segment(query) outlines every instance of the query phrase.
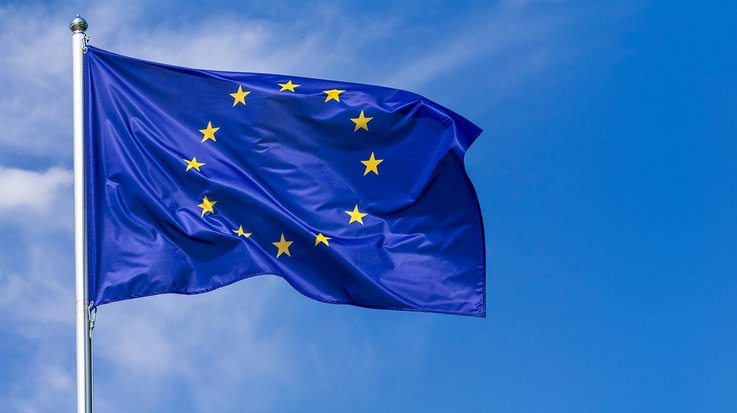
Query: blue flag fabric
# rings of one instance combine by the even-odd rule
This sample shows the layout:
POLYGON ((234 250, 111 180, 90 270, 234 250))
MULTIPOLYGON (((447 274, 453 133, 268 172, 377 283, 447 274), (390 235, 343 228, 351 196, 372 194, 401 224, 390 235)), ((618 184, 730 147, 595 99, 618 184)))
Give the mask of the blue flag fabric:
POLYGON ((199 294, 263 273, 281 276, 300 293, 319 301, 375 308, 486 316, 484 229, 477 197, 462 165, 465 152, 482 131, 463 117, 417 94, 388 88, 291 76, 199 70, 143 61, 90 47, 85 56, 89 295, 95 306, 121 300, 164 293, 199 294))

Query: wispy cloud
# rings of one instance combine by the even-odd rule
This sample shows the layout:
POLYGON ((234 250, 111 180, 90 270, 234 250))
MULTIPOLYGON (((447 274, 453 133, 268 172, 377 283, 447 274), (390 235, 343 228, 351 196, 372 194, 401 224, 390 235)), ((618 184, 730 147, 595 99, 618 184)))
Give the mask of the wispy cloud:
POLYGON ((17 22, 18 16, 24 16, 22 32, 15 25, 6 25, 0 28, 0 40, 4 45, 0 60, 0 82, 3 86, 3 92, 0 96, 0 119, 3 125, 3 132, 0 136, 0 165, 28 168, 28 164, 41 159, 54 161, 53 165, 68 165, 71 158, 69 147, 71 140, 71 99, 69 38, 63 35, 65 26, 62 20, 50 13, 48 9, 32 5, 20 7, 12 5, 0 6, 0 19, 17 22))
POLYGON ((129 14, 125 16, 112 12, 110 8, 103 6, 91 10, 89 21, 106 21, 105 26, 89 30, 93 34, 92 43, 113 51, 131 56, 173 64, 206 69, 278 73, 297 73, 303 76, 314 76, 333 71, 335 67, 353 66, 363 47, 391 36, 392 22, 384 20, 345 19, 336 8, 314 7, 312 19, 300 19, 285 21, 271 21, 240 16, 236 20, 229 15, 210 15, 184 25, 170 23, 152 27, 148 21, 131 19, 129 14))
POLYGON ((583 10, 567 6, 565 1, 507 0, 485 10, 479 10, 459 27, 450 27, 454 35, 432 34, 427 43, 428 47, 407 59, 399 70, 382 81, 387 84, 397 87, 421 90, 436 91, 435 83, 452 79, 466 92, 447 96, 448 100, 468 97, 469 93, 484 97, 485 107, 492 107, 500 100, 514 93, 520 93, 527 87, 534 85, 550 71, 584 50, 569 43, 567 30, 577 19, 583 10), (469 67, 474 67, 477 74, 470 79, 467 74, 469 67), (462 79, 457 79, 457 74, 465 74, 462 79), (541 10, 541 3, 548 6, 541 10))
POLYGON ((74 344, 73 266, 71 262, 70 231, 63 229, 42 230, 44 226, 52 227, 53 213, 36 214, 37 227, 24 220, 16 225, 0 225, 6 238, 10 238, 13 242, 3 244, 0 259, 0 311, 3 315, 0 324, 2 335, 1 342, 13 344, 0 360, 0 374, 7 399, 0 398, 0 403, 10 411, 29 412, 43 412, 57 409, 71 411, 74 405, 74 360, 72 351, 74 344))

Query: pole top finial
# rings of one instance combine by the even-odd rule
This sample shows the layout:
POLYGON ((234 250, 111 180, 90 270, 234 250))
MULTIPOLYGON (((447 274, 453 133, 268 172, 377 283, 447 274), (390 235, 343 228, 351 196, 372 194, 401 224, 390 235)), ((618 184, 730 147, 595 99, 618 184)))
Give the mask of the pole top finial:
POLYGON ((83 33, 87 30, 88 26, 87 22, 79 15, 76 15, 76 16, 71 22, 69 26, 70 30, 74 33, 83 33))

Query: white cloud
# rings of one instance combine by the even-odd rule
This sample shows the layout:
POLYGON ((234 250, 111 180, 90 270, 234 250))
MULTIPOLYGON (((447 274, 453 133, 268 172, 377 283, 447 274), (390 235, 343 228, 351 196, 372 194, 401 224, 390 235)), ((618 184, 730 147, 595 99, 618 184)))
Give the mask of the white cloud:
POLYGON ((71 99, 70 68, 71 56, 69 38, 64 35, 64 22, 51 14, 47 8, 35 6, 21 6, 6 5, 0 7, 0 18, 6 21, 17 21, 19 16, 23 16, 22 32, 16 24, 0 27, 0 41, 4 46, 0 58, 0 82, 3 86, 3 92, 0 96, 0 120, 3 126, 3 132, 0 136, 0 161, 6 164, 11 160, 14 164, 25 157, 45 156, 58 158, 56 164, 63 164, 71 155, 71 99))
POLYGON ((10 168, 0 167, 0 194, 4 194, 0 199, 0 213, 29 209, 39 211, 47 211, 59 198, 61 194, 68 195, 73 183, 73 174, 70 170, 59 168, 52 168, 45 172, 40 172, 10 168))
MULTIPOLYGON (((7 406, 12 411, 31 413, 58 410, 72 410, 74 403, 74 375, 73 362, 74 331, 73 270, 70 253, 71 234, 67 229, 40 231, 26 225, 0 226, 6 237, 11 237, 14 241, 1 249, 5 252, 9 251, 15 259, 9 260, 5 254, 0 256, 0 311, 3 315, 0 326, 3 332, 2 341, 10 340, 16 350, 0 358, 0 377, 9 397, 6 401, 0 398, 0 405, 7 406)), ((38 216, 41 226, 50 219, 50 213, 38 216)))
POLYGON ((96 346, 98 350, 98 399, 101 405, 110 407, 110 411, 126 411, 130 397, 117 391, 121 387, 147 388, 147 394, 136 395, 137 403, 143 405, 142 411, 152 410, 165 399, 161 394, 174 383, 182 383, 189 388, 197 389, 188 396, 197 407, 195 411, 225 411, 235 396, 249 398, 249 407, 259 410, 272 403, 274 396, 268 389, 285 387, 301 364, 294 356, 297 349, 280 325, 264 326, 262 313, 275 299, 279 290, 286 287, 282 281, 271 277, 261 277, 203 295, 190 297, 168 295, 112 304, 101 307, 98 318, 100 326, 96 332, 96 346))

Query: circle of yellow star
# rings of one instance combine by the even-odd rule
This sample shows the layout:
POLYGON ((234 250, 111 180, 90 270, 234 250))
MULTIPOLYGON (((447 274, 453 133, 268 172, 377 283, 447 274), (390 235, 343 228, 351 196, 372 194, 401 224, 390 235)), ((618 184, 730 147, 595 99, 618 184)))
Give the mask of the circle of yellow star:
POLYGON ((243 231, 242 225, 237 228, 239 229, 232 230, 238 237, 243 236, 247 238, 251 236, 253 234, 250 232, 247 233, 243 231))
POLYGON ((208 121, 207 129, 203 129, 199 130, 204 136, 201 142, 202 143, 209 139, 216 141, 215 134, 220 128, 218 127, 213 127, 210 121, 208 121))
POLYGON ((243 103, 241 104, 246 105, 245 97, 251 93, 250 91, 243 91, 242 86, 239 85, 238 90, 234 93, 229 94, 234 98, 233 108, 234 107, 239 103, 243 103))
POLYGON ((185 172, 188 172, 189 170, 194 168, 195 170, 199 172, 200 170, 199 168, 204 165, 205 165, 205 163, 197 162, 196 157, 193 157, 192 160, 183 159, 183 161, 187 163, 187 166, 185 172))
POLYGON ((333 239, 330 237, 325 236, 321 233, 317 233, 319 234, 316 234, 315 246, 316 246, 320 243, 324 243, 327 246, 329 246, 328 240, 333 239))
POLYGON ((274 245, 278 248, 277 256, 275 257, 279 258, 282 254, 286 254, 286 255, 291 257, 290 253, 289 248, 293 242, 294 241, 286 241, 284 236, 282 232, 281 236, 280 241, 271 243, 274 245))
POLYGON ((281 87, 280 92, 283 91, 287 90, 293 92, 295 92, 295 88, 296 88, 302 85, 297 84, 293 84, 291 80, 288 81, 288 82, 284 84, 280 83, 277 84, 281 87))
POLYGON ((344 92, 346 91, 344 90, 330 89, 332 90, 326 90, 322 92, 328 95, 327 96, 325 100, 325 102, 327 102, 331 100, 340 101, 339 95, 344 92))
POLYGON ((210 201, 207 196, 204 196, 202 203, 198 205, 202 210, 201 216, 204 217, 205 213, 208 212, 214 215, 214 211, 213 206, 218 202, 216 201, 210 201))
POLYGON ((354 210, 352 211, 346 211, 344 212, 350 216, 349 224, 354 222, 358 222, 362 225, 364 224, 362 218, 367 215, 369 214, 365 213, 361 213, 358 209, 358 206, 356 203, 354 210))
POLYGON ((365 177, 369 172, 373 172, 377 175, 379 174, 378 169, 378 165, 383 162, 383 159, 375 159, 375 157, 374 152, 372 152, 370 157, 368 160, 362 161, 360 162, 366 166, 363 176, 364 175, 365 177))
POLYGON ((367 125, 368 125, 369 120, 370 121, 374 118, 372 117, 365 117, 364 115, 364 111, 361 111, 359 117, 357 118, 351 118, 351 120, 355 123, 355 127, 354 132, 358 131, 359 129, 363 129, 367 131, 369 130, 367 125))

